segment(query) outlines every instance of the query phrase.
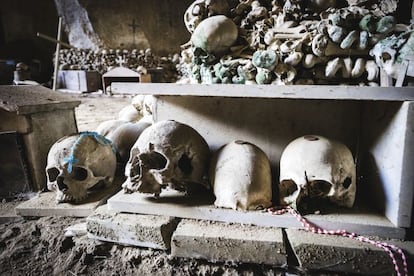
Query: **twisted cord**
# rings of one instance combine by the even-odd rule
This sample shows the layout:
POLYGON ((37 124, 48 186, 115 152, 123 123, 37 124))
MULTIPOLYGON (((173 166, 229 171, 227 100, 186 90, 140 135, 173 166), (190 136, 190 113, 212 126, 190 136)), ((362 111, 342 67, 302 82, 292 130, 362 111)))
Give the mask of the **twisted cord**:
POLYGON ((91 137, 98 143, 105 146, 110 145, 112 149, 112 150, 116 155, 116 150, 112 142, 112 141, 101 135, 96 132, 84 131, 86 132, 81 132, 80 131, 79 136, 75 142, 72 146, 70 150, 70 155, 67 157, 63 159, 67 164, 68 162, 68 172, 71 173, 73 168, 73 165, 79 162, 79 161, 80 160, 75 157, 75 152, 77 148, 85 137, 91 137))
POLYGON ((357 240, 362 242, 368 243, 382 249, 388 254, 391 259, 394 266, 394 269, 398 276, 402 276, 403 275, 408 276, 408 266, 406 257, 404 251, 400 248, 394 245, 384 242, 376 241, 364 236, 358 235, 355 233, 340 229, 336 230, 328 230, 317 226, 310 222, 296 211, 296 210, 289 206, 284 208, 277 208, 273 207, 268 209, 268 212, 274 215, 281 215, 286 213, 290 213, 292 215, 300 222, 302 226, 306 231, 318 234, 334 235, 341 236, 357 240), (397 262, 396 254, 399 256, 402 263, 403 269, 404 274, 401 273, 398 261, 397 262))

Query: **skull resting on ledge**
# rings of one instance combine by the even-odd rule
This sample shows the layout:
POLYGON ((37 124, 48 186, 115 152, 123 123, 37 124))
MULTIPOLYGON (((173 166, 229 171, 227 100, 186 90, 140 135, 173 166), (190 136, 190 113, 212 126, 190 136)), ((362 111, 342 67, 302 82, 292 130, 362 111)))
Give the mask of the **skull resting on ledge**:
POLYGON ((56 142, 50 149, 48 154, 46 170, 47 178, 47 186, 49 190, 56 191, 56 199, 57 203, 68 202, 78 202, 86 198, 91 191, 92 188, 96 188, 99 184, 109 185, 113 182, 116 168, 116 153, 114 148, 109 140, 95 132, 81 132, 81 133, 63 137, 56 142))
POLYGON ((339 206, 352 207, 355 201, 356 187, 356 166, 351 151, 344 144, 330 140, 321 136, 312 135, 308 135, 296 139, 290 143, 283 151, 280 162, 279 200, 281 205, 291 205, 297 208, 307 199, 315 200, 325 198, 339 206))
POLYGON ((229 208, 246 211, 251 210, 263 209, 271 206, 272 202, 272 190, 271 171, 269 159, 263 151, 255 145, 248 142, 238 140, 227 144, 219 149, 213 156, 210 168, 210 178, 216 199, 214 205, 218 207, 229 208))
POLYGON ((153 194, 157 197, 161 192, 162 188, 170 187, 177 190, 190 193, 195 191, 202 187, 209 188, 207 177, 207 171, 210 157, 210 153, 208 145, 201 135, 190 126, 171 120, 166 120, 155 123, 144 130, 131 149, 130 157, 125 169, 126 180, 122 186, 127 193, 136 192, 153 194))

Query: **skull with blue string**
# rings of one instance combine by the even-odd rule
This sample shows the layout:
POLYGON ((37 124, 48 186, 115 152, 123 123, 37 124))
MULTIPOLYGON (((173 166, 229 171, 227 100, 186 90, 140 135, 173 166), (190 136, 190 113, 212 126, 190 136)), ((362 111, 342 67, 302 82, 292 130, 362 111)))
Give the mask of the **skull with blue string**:
POLYGON ((48 153, 46 172, 47 176, 47 185, 48 189, 56 192, 56 203, 69 202, 79 202, 85 199, 88 195, 94 191, 99 190, 98 187, 106 187, 112 184, 115 175, 116 165, 116 152, 110 140, 95 132, 83 132, 63 137, 53 144, 48 153))

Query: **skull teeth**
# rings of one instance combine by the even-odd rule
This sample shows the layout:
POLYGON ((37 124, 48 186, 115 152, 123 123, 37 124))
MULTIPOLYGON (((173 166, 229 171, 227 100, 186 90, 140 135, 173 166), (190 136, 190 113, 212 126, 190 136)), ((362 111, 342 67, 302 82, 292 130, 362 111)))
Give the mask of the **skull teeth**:
POLYGON ((57 203, 63 203, 74 202, 78 203, 85 199, 88 196, 86 195, 81 196, 77 197, 72 196, 74 195, 59 193, 61 194, 58 194, 56 199, 57 203))

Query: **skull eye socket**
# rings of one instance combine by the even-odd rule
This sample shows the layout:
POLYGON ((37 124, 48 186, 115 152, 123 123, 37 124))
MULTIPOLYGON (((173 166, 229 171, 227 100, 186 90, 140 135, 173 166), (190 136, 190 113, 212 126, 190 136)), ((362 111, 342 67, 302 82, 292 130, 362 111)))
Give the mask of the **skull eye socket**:
POLYGON ((56 181, 57 178, 59 174, 59 170, 57 168, 53 167, 54 168, 49 168, 47 171, 47 175, 50 182, 52 182, 56 181))
POLYGON ((323 196, 328 194, 331 188, 331 184, 328 182, 320 180, 317 180, 309 182, 308 189, 310 198, 311 197, 318 197, 323 196))
POLYGON ((342 184, 345 189, 347 189, 351 186, 352 182, 352 178, 348 177, 344 180, 343 184, 342 184))
POLYGON ((79 181, 83 181, 87 179, 88 175, 88 171, 85 169, 81 167, 73 167, 72 170, 71 177, 75 180, 79 181))
POLYGON ((390 54, 386 52, 382 53, 381 57, 384 62, 391 60, 392 58, 390 54))
POLYGON ((153 169, 160 170, 165 168, 167 164, 167 160, 162 154, 155 151, 152 151, 154 152, 143 154, 142 153, 139 157, 143 165, 144 166, 150 169, 153 169))
POLYGON ((183 154, 179 160, 178 161, 178 166, 183 173, 186 174, 191 174, 191 173, 193 169, 191 162, 191 159, 187 156, 189 155, 183 154))
POLYGON ((282 197, 286 197, 292 195, 296 190, 297 192, 298 188, 296 184, 293 180, 284 180, 280 182, 279 190, 280 194, 282 197))

